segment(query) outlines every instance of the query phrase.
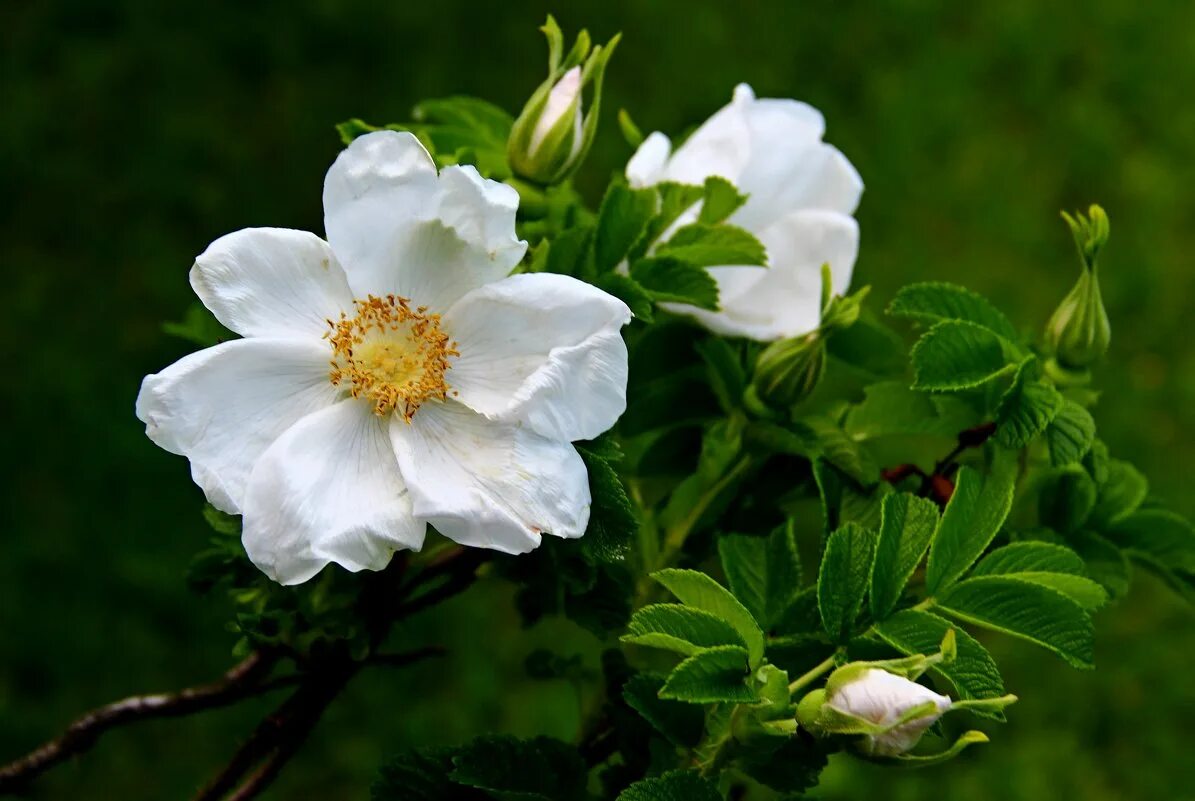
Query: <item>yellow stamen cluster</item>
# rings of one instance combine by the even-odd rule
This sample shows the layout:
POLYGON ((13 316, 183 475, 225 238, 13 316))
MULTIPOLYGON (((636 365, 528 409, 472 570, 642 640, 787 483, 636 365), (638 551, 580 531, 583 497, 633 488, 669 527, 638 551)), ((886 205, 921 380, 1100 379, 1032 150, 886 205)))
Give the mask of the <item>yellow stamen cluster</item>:
POLYGON ((407 298, 391 295, 382 298, 371 295, 364 300, 354 300, 358 314, 351 319, 342 313, 340 321, 328 321, 331 330, 327 335, 333 350, 331 381, 334 385, 349 383, 352 397, 369 399, 379 417, 396 410, 408 423, 422 403, 428 400, 446 398, 449 390, 445 379, 450 357, 459 355, 456 346, 440 328, 440 315, 429 314, 425 306, 412 308, 407 298))

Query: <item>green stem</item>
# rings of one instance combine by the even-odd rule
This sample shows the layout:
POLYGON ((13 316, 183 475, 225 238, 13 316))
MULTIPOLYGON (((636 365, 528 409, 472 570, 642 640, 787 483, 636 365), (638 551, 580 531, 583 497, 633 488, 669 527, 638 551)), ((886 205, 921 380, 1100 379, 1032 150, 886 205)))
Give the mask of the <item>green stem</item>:
POLYGON ((839 654, 836 650, 836 652, 813 668, 790 683, 788 688, 790 696, 814 681, 836 665, 839 654))

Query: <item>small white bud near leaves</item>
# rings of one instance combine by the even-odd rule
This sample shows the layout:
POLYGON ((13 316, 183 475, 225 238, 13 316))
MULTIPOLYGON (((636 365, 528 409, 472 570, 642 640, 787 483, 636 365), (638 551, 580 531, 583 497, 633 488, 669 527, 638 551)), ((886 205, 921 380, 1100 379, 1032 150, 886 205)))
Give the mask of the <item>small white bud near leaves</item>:
POLYGON ((911 680, 877 668, 870 668, 835 690, 826 700, 826 704, 836 711, 874 724, 883 730, 864 736, 861 746, 864 753, 873 756, 894 756, 905 753, 915 746, 926 729, 951 708, 953 700, 911 680))

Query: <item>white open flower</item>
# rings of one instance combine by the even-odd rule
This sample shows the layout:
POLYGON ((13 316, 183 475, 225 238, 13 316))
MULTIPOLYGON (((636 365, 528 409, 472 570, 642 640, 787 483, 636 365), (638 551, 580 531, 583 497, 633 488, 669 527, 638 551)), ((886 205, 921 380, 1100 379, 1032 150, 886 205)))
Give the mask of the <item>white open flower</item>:
MULTIPOLYGON (((713 115, 673 153, 670 140, 659 131, 648 136, 627 165, 626 174, 631 186, 644 187, 667 181, 699 185, 712 175, 729 180, 749 198, 727 221, 753 233, 767 248, 769 267, 723 266, 709 268, 720 289, 720 310, 715 312, 684 305, 670 305, 673 310, 693 316, 716 333, 767 341, 809 333, 818 327, 820 312, 821 264, 831 265, 833 292, 841 295, 849 286, 859 240, 858 225, 852 216, 864 188, 857 172, 838 150, 822 142, 824 119, 814 107, 789 99, 756 99, 749 85, 738 85, 731 103, 713 115)), ((694 222, 699 209, 693 208, 677 224, 694 222)))
POLYGON ((283 229, 245 229, 216 240, 197 260, 191 272, 192 287, 221 323, 244 337, 192 354, 143 382, 136 409, 154 443, 191 461, 193 477, 216 508, 243 516, 243 542, 251 559, 271 577, 285 584, 304 582, 332 561, 352 570, 383 568, 396 549, 421 547, 428 522, 459 543, 519 554, 536 547, 544 534, 579 538, 587 527, 590 499, 586 469, 571 441, 595 437, 614 423, 624 409, 628 355, 619 330, 632 316, 623 302, 579 280, 549 273, 508 276, 527 248, 515 235, 516 191, 482 177, 471 167, 448 167, 438 174, 429 154, 410 133, 376 132, 359 138, 340 154, 326 177, 323 194, 327 242, 312 233, 283 229))
POLYGON ((865 735, 863 742, 863 752, 873 756, 895 756, 905 753, 915 746, 926 729, 952 707, 952 700, 906 678, 878 668, 869 668, 835 689, 826 700, 826 704, 836 711, 881 727, 892 727, 878 733, 865 735), (932 711, 902 722, 902 718, 917 707, 932 705, 932 711))

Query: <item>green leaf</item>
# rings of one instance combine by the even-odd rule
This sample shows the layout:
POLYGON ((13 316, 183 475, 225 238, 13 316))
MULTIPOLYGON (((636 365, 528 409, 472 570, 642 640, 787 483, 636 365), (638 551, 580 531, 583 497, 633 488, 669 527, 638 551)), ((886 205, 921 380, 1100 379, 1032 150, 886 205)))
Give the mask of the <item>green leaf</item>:
POLYGON ((1081 528, 1089 518, 1097 501, 1098 490, 1095 482, 1083 467, 1077 464, 1072 464, 1062 468, 1057 468, 1043 476, 1038 501, 1039 518, 1043 524, 1060 533, 1068 534, 1081 528))
POLYGON ((725 224, 714 226, 698 223, 694 223, 681 228, 663 245, 656 252, 657 257, 677 260, 700 267, 731 265, 762 266, 767 264, 765 248, 754 235, 739 227, 725 224))
POLYGON ((1007 545, 992 551, 977 564, 972 572, 972 576, 997 575, 1031 572, 1048 572, 1072 574, 1082 576, 1086 573, 1083 561, 1078 554, 1069 548, 1051 543, 1039 541, 1022 541, 1007 545))
POLYGON ((905 493, 893 493, 883 499, 881 522, 871 577, 870 606, 873 619, 882 620, 895 608, 907 582, 925 554, 936 529, 939 518, 937 506, 931 501, 905 493))
POLYGON ((651 294, 641 285, 629 276, 614 272, 607 272, 598 277, 594 282, 595 286, 615 296, 627 304, 635 318, 643 322, 650 323, 654 320, 653 298, 651 294))
MULTIPOLYGON (((799 794, 817 785, 820 774, 827 764, 827 757, 817 741, 806 733, 802 733, 788 738, 778 748, 772 749, 757 748, 748 750, 737 760, 737 767, 753 779, 778 793, 799 794)), ((792 801, 807 797, 803 795, 784 795, 785 800, 792 801)))
POLYGON ((824 629, 832 639, 843 644, 850 639, 867 589, 876 541, 875 532, 854 523, 847 523, 832 533, 828 539, 819 572, 817 587, 818 605, 824 629))
POLYGON ((770 628, 800 592, 801 567, 792 522, 777 527, 769 537, 738 535, 728 535, 720 537, 718 544, 722 565, 733 593, 752 614, 763 628, 770 628))
POLYGON ((1107 479, 1100 484, 1098 501, 1090 516, 1091 522, 1098 527, 1106 527, 1114 524, 1135 512, 1145 499, 1148 493, 1148 482, 1144 475, 1131 464, 1120 460, 1109 460, 1107 464, 1107 479))
POLYGON ((608 189, 599 209, 598 221, 593 243, 595 267, 599 273, 611 270, 624 259, 656 213, 657 193, 652 189, 633 189, 622 183, 613 183, 608 189))
POLYGON ((712 613, 678 604, 653 604, 638 610, 632 617, 626 634, 620 638, 622 642, 674 651, 686 656, 690 656, 706 648, 727 645, 746 646, 743 638, 731 625, 712 613))
POLYGON ((1064 402, 1061 394, 1051 385, 1036 379, 1036 360, 1031 358, 1021 363, 1010 387, 1001 398, 996 416, 997 428, 995 436, 998 442, 1007 448, 1015 450, 1024 447, 1045 430, 1058 414, 1064 402))
POLYGON ((983 552, 999 531, 1010 511, 1015 487, 1016 467, 1009 452, 1001 452, 985 482, 976 471, 968 467, 960 468, 953 494, 943 514, 931 546, 927 563, 926 586, 930 595, 935 595, 958 580, 983 552))
POLYGON ((970 322, 948 320, 936 324, 914 345, 911 355, 915 376, 913 388, 932 391, 957 391, 981 386, 1006 371, 1009 366, 1003 341, 988 329, 970 322))
POLYGON ((1177 514, 1163 509, 1144 509, 1122 518, 1106 531, 1107 539, 1134 555, 1138 554, 1146 556, 1172 571, 1195 575, 1195 531, 1189 521, 1177 514))
MULTIPOLYGON (((977 699, 998 698, 1005 694, 1004 684, 995 661, 979 642, 955 625, 940 617, 923 611, 906 608, 875 626, 875 634, 890 646, 908 656, 931 654, 938 649, 948 629, 954 629, 956 641, 956 656, 953 661, 934 664, 929 671, 946 679, 954 687, 960 699, 977 699)), ((1000 720, 1005 719, 1002 711, 973 710, 975 714, 1000 720)))
POLYGON ((203 517, 210 527, 218 533, 228 535, 241 535, 241 517, 228 514, 217 509, 209 503, 205 503, 203 509, 203 517))
POLYGON ((931 435, 953 438, 961 431, 972 427, 980 422, 980 415, 973 407, 958 398, 947 395, 934 395, 910 389, 905 381, 890 381, 870 385, 864 389, 865 399, 850 409, 845 420, 845 431, 855 439, 872 439, 877 437, 901 435, 931 435))
POLYGON ((1108 601, 1108 594, 1098 583, 1086 577, 1086 567, 1081 557, 1069 548, 1045 542, 1026 541, 1011 544, 992 552, 976 565, 971 576, 1003 575, 1053 588, 1074 600, 1086 609, 1098 608, 1108 601))
POLYGON ((1128 559, 1124 552, 1114 544, 1104 537, 1089 531, 1080 531, 1069 536, 1068 540, 1084 561, 1087 574, 1104 588, 1112 599, 1120 598, 1127 594, 1130 581, 1130 569, 1128 559))
POLYGON ((863 308, 856 323, 848 328, 835 330, 827 339, 827 352, 833 359, 872 380, 883 377, 895 377, 905 374, 907 359, 907 350, 903 338, 868 309, 863 308))
POLYGON ((459 748, 453 760, 454 768, 451 777, 456 783, 484 790, 505 801, 580 801, 586 797, 587 769, 575 747, 551 738, 541 736, 527 741, 500 734, 479 737, 459 748))
POLYGON ((638 521, 634 507, 618 474, 612 465, 613 458, 603 458, 596 449, 600 440, 579 442, 574 445, 586 466, 590 485, 591 500, 589 521, 581 546, 585 554, 594 561, 613 562, 623 559, 638 529, 638 521))
POLYGON ((736 187, 729 181, 719 176, 710 176, 705 180, 704 187, 703 202, 698 219, 699 223, 712 226, 724 222, 729 216, 746 202, 747 196, 740 193, 736 187))
POLYGON ((488 801, 493 797, 481 791, 457 784, 449 777, 453 769, 452 757, 458 752, 456 748, 429 748, 409 751, 394 757, 381 768, 377 781, 372 785, 370 798, 374 801, 461 801, 488 801))
POLYGON ((696 343, 695 348, 705 362, 710 385, 724 411, 730 413, 739 408, 747 383, 747 378, 739 353, 726 339, 719 337, 709 337, 696 343))
POLYGON ((737 646, 721 646, 700 651, 679 664, 668 677, 660 692, 660 698, 701 704, 716 703, 752 703, 758 700, 756 692, 746 681, 750 672, 747 649, 737 646))
MULTIPOLYGON (((850 436, 832 419, 822 416, 806 416, 792 423, 789 429, 813 454, 825 460, 862 485, 874 484, 879 478, 879 468, 871 454, 850 436)), ((777 445, 787 444, 780 440, 777 445)))
POLYGON ((674 771, 663 775, 642 780, 631 785, 618 796, 617 801, 722 801, 722 796, 715 784, 703 778, 695 771, 674 771))
POLYGON ((985 298, 961 286, 939 282, 926 282, 906 286, 899 291, 887 309, 887 314, 916 320, 930 325, 942 321, 965 321, 982 327, 1011 342, 1017 341, 1017 332, 1007 318, 985 298))
POLYGON ((707 575, 697 571, 670 568, 653 573, 652 577, 666 588, 684 604, 710 613, 730 624, 739 634, 746 645, 752 667, 758 665, 763 655, 764 637, 762 630, 749 611, 727 590, 707 575))
POLYGON ((673 744, 679 747, 692 748, 699 743, 703 732, 704 714, 701 708, 692 704, 662 699, 659 694, 665 682, 664 677, 651 674, 640 673, 632 676, 624 684, 622 694, 624 701, 673 744))
POLYGON ((980 576, 956 584, 938 599, 938 607, 944 612, 960 620, 1016 636, 1049 649, 1077 668, 1093 668, 1093 627, 1090 617, 1078 603, 1060 592, 1051 588, 1005 576, 980 576))
POLYGON ((1096 432, 1096 425, 1092 416, 1083 406, 1067 398, 1046 431, 1052 465, 1063 466, 1079 462, 1091 448, 1096 432))
POLYGON ((704 187, 670 182, 664 182, 654 186, 659 195, 660 201, 659 213, 650 222, 640 239, 634 246, 630 254, 632 260, 645 254, 656 241, 682 214, 690 209, 702 199, 704 192, 704 187))
POLYGON ((658 255, 654 257, 636 260, 631 266, 631 277, 643 287, 655 301, 684 303, 709 310, 718 310, 718 291, 717 284, 707 271, 686 261, 658 255))
POLYGON ((589 226, 581 226, 564 230, 550 242, 545 268, 549 272, 577 277, 589 274, 590 243, 594 234, 593 228, 589 226))

